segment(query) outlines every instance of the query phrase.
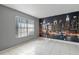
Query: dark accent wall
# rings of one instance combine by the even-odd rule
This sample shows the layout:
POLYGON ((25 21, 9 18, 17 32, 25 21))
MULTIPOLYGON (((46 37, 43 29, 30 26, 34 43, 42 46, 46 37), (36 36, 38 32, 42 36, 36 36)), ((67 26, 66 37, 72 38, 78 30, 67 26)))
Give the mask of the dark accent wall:
POLYGON ((79 42, 79 12, 77 11, 78 12, 73 12, 65 14, 53 16, 48 17, 44 18, 41 18, 39 21, 39 28, 40 26, 39 32, 39 36, 44 37, 56 39, 69 41, 78 42, 79 42))

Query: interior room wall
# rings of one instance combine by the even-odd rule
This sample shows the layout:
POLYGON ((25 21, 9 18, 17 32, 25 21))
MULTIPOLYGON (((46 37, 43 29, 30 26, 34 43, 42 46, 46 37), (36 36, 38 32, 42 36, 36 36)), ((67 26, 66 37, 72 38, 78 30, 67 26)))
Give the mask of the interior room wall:
POLYGON ((26 41, 37 38, 39 35, 39 19, 34 17, 27 14, 25 14, 16 10, 9 8, 8 8, 4 6, 0 5, 0 50, 2 50, 15 45, 20 43, 26 41), (34 23, 35 27, 35 30, 34 35, 26 37, 20 38, 16 38, 16 23, 15 16, 20 16, 24 17, 28 20, 31 19, 35 21, 34 23))
POLYGON ((79 42, 79 20, 78 16, 79 12, 77 11, 73 12, 72 12, 64 14, 52 16, 43 18, 40 19, 40 32, 39 30, 40 36, 49 38, 63 40, 68 41, 79 42))

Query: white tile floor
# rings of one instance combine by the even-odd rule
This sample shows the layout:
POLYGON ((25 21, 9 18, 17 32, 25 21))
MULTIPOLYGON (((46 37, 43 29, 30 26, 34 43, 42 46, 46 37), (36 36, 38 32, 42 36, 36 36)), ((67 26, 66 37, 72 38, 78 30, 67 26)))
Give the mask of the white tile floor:
POLYGON ((74 45, 61 42, 57 42, 52 40, 47 40, 46 38, 46 41, 45 38, 37 38, 39 39, 34 40, 24 43, 18 45, 7 49, 2 51, 0 51, 0 54, 3 55, 61 55, 66 54, 68 55, 71 54, 69 55, 74 54, 79 54, 79 46, 78 45, 74 45), (43 39, 44 39, 45 40, 41 40, 43 39))
POLYGON ((29 41, 31 42, 26 43, 28 42, 20 44, 10 48, 4 50, 0 52, 0 54, 5 55, 21 55, 28 54, 26 55, 33 54, 34 54, 34 52, 36 41, 29 41))
POLYGON ((35 53, 36 44, 37 46, 39 41, 40 42, 44 40, 41 40, 37 39, 39 40, 35 39, 37 40, 32 40, 28 42, 23 43, 10 48, 0 51, 0 55, 34 55, 35 53))

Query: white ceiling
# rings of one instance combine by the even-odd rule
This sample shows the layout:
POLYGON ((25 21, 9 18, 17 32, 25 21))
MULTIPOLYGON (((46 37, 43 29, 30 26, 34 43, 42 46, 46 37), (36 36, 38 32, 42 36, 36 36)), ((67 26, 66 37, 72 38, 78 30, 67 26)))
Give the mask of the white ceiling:
POLYGON ((39 18, 47 17, 61 14, 68 13, 70 12, 79 11, 79 4, 6 4, 4 5, 14 9, 18 10, 22 12, 33 16, 39 18))

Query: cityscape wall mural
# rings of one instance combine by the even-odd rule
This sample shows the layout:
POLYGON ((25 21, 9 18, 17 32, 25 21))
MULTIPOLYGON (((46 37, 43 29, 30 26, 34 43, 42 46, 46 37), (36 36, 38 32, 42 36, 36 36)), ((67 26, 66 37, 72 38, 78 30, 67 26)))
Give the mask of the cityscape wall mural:
POLYGON ((39 29, 40 27, 39 32, 39 36, 41 37, 45 37, 54 39, 63 40, 77 42, 79 42, 79 12, 77 11, 78 12, 74 12, 60 15, 47 17, 45 18, 41 18, 39 21, 39 29))

